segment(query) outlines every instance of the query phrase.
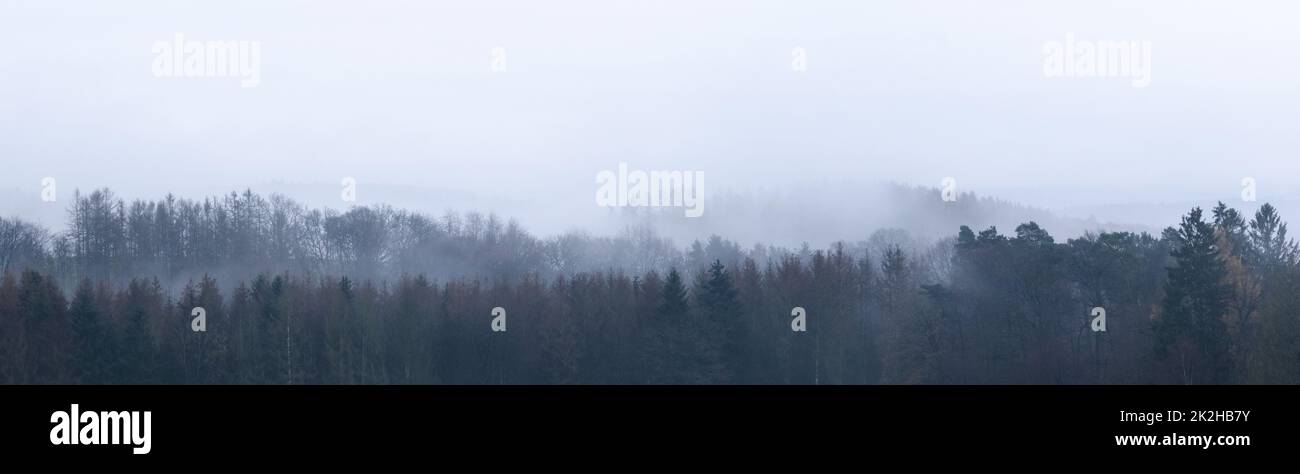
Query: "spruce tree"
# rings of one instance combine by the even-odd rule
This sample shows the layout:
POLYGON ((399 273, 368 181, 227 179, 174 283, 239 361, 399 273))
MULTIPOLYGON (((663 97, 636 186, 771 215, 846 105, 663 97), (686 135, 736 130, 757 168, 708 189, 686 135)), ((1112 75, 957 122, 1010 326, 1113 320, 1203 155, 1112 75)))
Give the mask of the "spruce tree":
POLYGON ((104 315, 97 306, 94 288, 89 279, 83 279, 78 287, 71 303, 70 314, 72 325, 73 355, 73 367, 79 382, 86 384, 103 384, 115 382, 112 372, 112 361, 116 358, 111 342, 112 335, 105 321, 104 315))
POLYGON ((743 313, 731 275, 720 261, 715 259, 707 272, 696 284, 696 303, 704 318, 700 325, 710 350, 719 354, 725 375, 725 381, 735 381, 742 374, 746 363, 744 356, 744 345, 747 339, 746 327, 741 317, 743 313))
POLYGON ((1226 313, 1230 289, 1224 281, 1226 275, 1213 226, 1203 220, 1201 208, 1196 208, 1183 218, 1178 229, 1166 229, 1165 236, 1173 240, 1172 254, 1176 265, 1169 268, 1162 314, 1155 324, 1157 355, 1164 357, 1173 349, 1184 383, 1222 383, 1227 381, 1227 333, 1222 317, 1226 313))
POLYGON ((687 293, 686 289, 679 272, 675 269, 671 269, 664 283, 659 306, 657 308, 657 314, 662 319, 675 319, 684 318, 688 310, 687 293))
POLYGON ((155 340, 152 328, 153 319, 151 315, 151 294, 144 281, 132 279, 123 298, 124 317, 126 326, 123 332, 121 361, 122 367, 123 382, 130 384, 156 383, 156 372, 157 366, 155 340))

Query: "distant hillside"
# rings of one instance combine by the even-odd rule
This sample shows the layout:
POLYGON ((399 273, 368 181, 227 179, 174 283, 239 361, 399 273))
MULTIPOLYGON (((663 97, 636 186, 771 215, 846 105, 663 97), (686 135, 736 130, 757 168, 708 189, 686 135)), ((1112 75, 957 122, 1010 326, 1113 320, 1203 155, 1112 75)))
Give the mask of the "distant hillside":
MULTIPOLYGON (((726 236, 745 245, 757 243, 796 247, 805 242, 816 247, 839 241, 854 242, 864 240, 878 229, 898 229, 923 242, 955 236, 961 224, 980 230, 993 226, 1009 232, 1018 224, 1034 221, 1054 235, 1063 238, 1080 236, 1086 231, 1126 231, 1158 233, 1162 227, 1106 222, 1094 218, 1084 219, 1064 217, 1047 210, 969 193, 961 194, 955 202, 944 202, 937 188, 916 187, 890 183, 865 186, 857 186, 845 183, 795 189, 779 189, 710 195, 704 215, 698 218, 685 218, 680 211, 659 209, 623 209, 610 213, 616 228, 632 224, 649 224, 661 234, 678 242, 688 242, 715 234, 726 236)), ((1176 217, 1163 222, 1176 222, 1176 217)))

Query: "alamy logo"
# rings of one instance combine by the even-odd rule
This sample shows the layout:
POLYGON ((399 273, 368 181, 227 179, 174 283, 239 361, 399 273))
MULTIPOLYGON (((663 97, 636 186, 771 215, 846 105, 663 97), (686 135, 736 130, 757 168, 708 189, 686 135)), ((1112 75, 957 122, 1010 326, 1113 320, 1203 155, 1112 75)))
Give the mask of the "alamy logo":
POLYGON ((617 173, 607 170, 599 172, 596 176, 596 182, 599 186, 596 193, 596 204, 603 207, 685 207, 685 217, 700 217, 704 213, 703 184, 703 171, 651 171, 635 170, 629 171, 627 163, 619 163, 617 173))
POLYGON ((954 202, 958 199, 957 188, 957 183, 955 178, 951 177, 946 177, 941 180, 941 199, 945 202, 954 202))
POLYGON ((1246 177, 1241 180, 1242 191, 1241 189, 1241 200, 1247 202, 1255 202, 1257 197, 1257 185, 1256 180, 1252 177, 1246 177))
POLYGON ((56 202, 57 193, 56 180, 52 177, 46 177, 41 180, 41 198, 43 202, 56 202))
POLYGON ((506 310, 502 307, 494 307, 491 311, 493 318, 490 325, 492 332, 505 332, 507 329, 506 310))
POLYGON ((1067 34, 1065 42, 1053 41, 1045 43, 1043 47, 1044 58, 1043 73, 1047 78, 1064 77, 1087 78, 1130 78, 1132 87, 1141 88, 1151 85, 1151 42, 1144 41, 1076 41, 1073 34, 1067 34))
POLYGON ((152 48, 152 52, 156 55, 152 65, 152 72, 155 77, 238 77, 243 88, 257 87, 260 82, 260 41, 186 41, 181 33, 176 33, 172 41, 157 41, 152 48))
POLYGON ((803 307, 793 307, 790 315, 794 317, 791 322, 791 328, 792 332, 806 332, 807 328, 806 311, 803 307))
POLYGON ((79 412, 79 404, 71 404, 70 412, 56 411, 51 415, 50 422, 54 424, 49 436, 50 442, 54 445, 87 445, 116 444, 133 446, 133 454, 148 454, 151 449, 150 433, 151 429, 151 412, 127 411, 79 412))
POLYGON ((493 47, 490 53, 491 59, 490 66, 491 72, 506 72, 508 68, 506 51, 504 47, 493 47))
POLYGON ((1093 332, 1106 332, 1106 313, 1104 307, 1094 307, 1089 313, 1094 317, 1091 321, 1091 328, 1093 332))
POLYGON ((357 182, 355 178, 351 177, 344 177, 341 182, 342 189, 340 195, 341 199, 345 202, 356 202, 356 190, 357 182))
POLYGON ((798 73, 802 73, 807 71, 807 51, 801 47, 794 47, 792 51, 791 71, 798 73))

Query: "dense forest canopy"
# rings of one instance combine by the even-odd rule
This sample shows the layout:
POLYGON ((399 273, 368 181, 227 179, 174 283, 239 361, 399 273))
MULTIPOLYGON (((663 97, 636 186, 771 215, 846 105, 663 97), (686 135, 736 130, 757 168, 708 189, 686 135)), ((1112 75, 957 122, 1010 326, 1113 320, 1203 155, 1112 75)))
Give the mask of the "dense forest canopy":
POLYGON ((1265 205, 1249 218, 1222 204, 1206 213, 1194 208, 1159 236, 1126 232, 1088 233, 1061 243, 1035 221, 1016 226, 1013 235, 961 226, 954 236, 932 245, 916 244, 903 231, 877 230, 866 240, 823 248, 743 247, 718 235, 682 250, 648 226, 632 227, 612 238, 573 232, 542 239, 492 215, 448 213, 437 218, 383 206, 338 211, 309 209, 287 198, 243 192, 197 201, 172 198, 126 203, 105 189, 74 197, 66 231, 55 233, 13 218, 0 221, 0 383, 819 383, 1300 383, 1300 271, 1296 246, 1273 206, 1265 205), (1091 329, 1092 309, 1105 308, 1105 332, 1091 329), (206 331, 190 330, 195 307, 204 308, 206 331), (508 330, 493 331, 494 308, 505 309, 508 330), (792 309, 806 313, 806 331, 792 331, 792 309))

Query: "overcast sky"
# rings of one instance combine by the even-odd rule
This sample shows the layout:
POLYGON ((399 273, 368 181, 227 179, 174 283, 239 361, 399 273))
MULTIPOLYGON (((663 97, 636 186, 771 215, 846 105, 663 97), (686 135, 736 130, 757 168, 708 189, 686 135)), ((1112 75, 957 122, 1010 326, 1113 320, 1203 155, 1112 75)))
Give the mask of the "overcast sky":
POLYGON ((416 193, 462 192, 489 199, 591 206, 595 174, 626 161, 632 168, 704 171, 710 192, 845 180, 938 186, 943 177, 955 177, 960 189, 1054 209, 1119 203, 1238 199, 1242 177, 1257 178, 1259 200, 1294 198, 1300 189, 1300 9, 1294 1, 673 1, 328 1, 114 2, 41 0, 0 2, 0 186, 8 215, 38 204, 41 178, 56 177, 60 193, 107 186, 128 197, 199 196, 251 186, 332 195, 343 177, 356 177, 363 199, 368 189, 402 187, 416 193), (240 40, 260 43, 260 84, 246 89, 234 78, 160 78, 153 75, 154 44, 178 33, 188 40, 240 40), (1151 43, 1150 86, 1138 88, 1124 78, 1049 78, 1044 75, 1044 44, 1065 41, 1069 33, 1078 41, 1135 41, 1151 43), (806 51, 806 71, 792 71, 794 48, 806 51), (493 48, 503 48, 506 71, 493 71, 493 48))

